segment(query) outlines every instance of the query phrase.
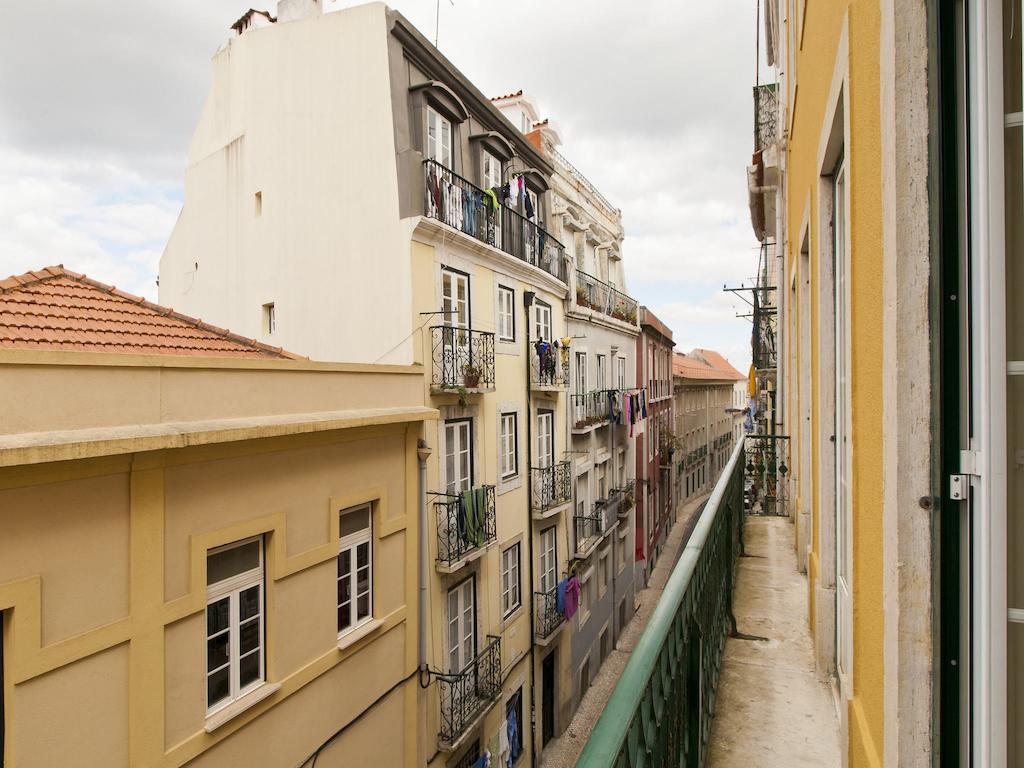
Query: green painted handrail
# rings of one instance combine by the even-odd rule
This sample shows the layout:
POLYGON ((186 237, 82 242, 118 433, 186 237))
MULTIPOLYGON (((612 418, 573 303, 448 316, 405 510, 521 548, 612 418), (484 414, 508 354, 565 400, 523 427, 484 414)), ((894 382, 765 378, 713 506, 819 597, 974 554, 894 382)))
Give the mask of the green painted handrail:
POLYGON ((740 441, 708 500, 652 614, 576 764, 580 768, 637 768, 641 766, 699 766, 703 763, 727 622, 732 621, 731 601, 742 514, 744 443, 740 441), (674 731, 683 723, 683 733, 664 732, 674 719, 674 731), (694 661, 699 671, 694 682, 694 661))

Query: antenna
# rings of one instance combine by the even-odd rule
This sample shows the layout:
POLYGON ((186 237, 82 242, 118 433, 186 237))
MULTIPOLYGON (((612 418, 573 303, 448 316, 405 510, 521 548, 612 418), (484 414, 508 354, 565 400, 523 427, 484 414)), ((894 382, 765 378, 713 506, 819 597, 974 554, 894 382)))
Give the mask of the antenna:
MULTIPOLYGON (((435 28, 435 48, 438 48, 439 32, 440 0, 437 0, 436 5, 435 28)), ((450 4, 454 7, 454 0, 449 0, 450 4)))

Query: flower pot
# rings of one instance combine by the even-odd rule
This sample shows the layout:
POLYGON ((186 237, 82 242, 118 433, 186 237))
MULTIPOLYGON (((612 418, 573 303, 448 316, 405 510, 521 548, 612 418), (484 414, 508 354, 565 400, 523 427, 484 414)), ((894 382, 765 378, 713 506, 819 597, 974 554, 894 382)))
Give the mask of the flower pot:
POLYGON ((469 389, 475 388, 479 386, 481 375, 479 371, 468 371, 464 373, 464 386, 469 389))

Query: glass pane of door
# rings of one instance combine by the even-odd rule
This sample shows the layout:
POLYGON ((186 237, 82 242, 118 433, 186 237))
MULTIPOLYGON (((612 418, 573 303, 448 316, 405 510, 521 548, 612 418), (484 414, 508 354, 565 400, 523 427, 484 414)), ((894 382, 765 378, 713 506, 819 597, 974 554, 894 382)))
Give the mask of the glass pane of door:
POLYGON ((554 461, 553 422, 553 413, 549 411, 543 411, 538 414, 538 427, 537 450, 538 462, 537 466, 544 468, 551 467, 554 461))
POLYGON ((548 592, 555 587, 557 580, 556 527, 552 526, 541 533, 541 560, 540 587, 542 592, 548 592))
POLYGON ((469 578, 448 592, 448 617, 449 673, 457 673, 464 669, 475 657, 476 642, 475 627, 475 597, 474 580, 469 578))
POLYGON ((446 440, 445 451, 447 490, 448 494, 457 494, 472 487, 471 422, 467 421, 447 422, 445 428, 445 434, 446 440))

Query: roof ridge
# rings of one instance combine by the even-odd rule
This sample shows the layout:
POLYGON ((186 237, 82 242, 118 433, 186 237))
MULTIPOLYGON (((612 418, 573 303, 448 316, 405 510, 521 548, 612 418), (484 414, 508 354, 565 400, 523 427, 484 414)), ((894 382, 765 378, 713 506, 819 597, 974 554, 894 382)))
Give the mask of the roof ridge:
POLYGON ((274 354, 287 359, 302 360, 307 358, 230 331, 177 311, 170 307, 158 304, 87 276, 67 269, 61 264, 17 275, 13 275, 0 281, 0 295, 24 288, 28 286, 62 277, 66 277, 102 292, 119 298, 163 316, 175 319, 186 324, 236 343, 253 347, 264 352, 274 354))

